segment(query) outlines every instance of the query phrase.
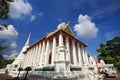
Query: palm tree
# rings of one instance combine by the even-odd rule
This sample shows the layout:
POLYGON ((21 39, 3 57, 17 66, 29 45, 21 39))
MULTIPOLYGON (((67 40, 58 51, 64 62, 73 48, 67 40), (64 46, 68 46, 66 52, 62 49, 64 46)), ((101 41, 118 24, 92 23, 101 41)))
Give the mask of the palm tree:
POLYGON ((18 78, 20 73, 23 69, 22 67, 21 67, 20 66, 18 70, 19 72, 17 76, 18 78))
POLYGON ((33 69, 29 66, 25 68, 25 72, 26 70, 27 72, 25 76, 24 80, 26 80, 28 73, 28 72, 32 70, 33 69))

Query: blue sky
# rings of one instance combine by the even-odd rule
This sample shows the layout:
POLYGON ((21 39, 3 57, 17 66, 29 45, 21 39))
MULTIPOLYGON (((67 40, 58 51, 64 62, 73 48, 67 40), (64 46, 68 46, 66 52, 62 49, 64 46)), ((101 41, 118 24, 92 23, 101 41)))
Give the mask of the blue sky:
POLYGON ((32 44, 42 38, 46 33, 46 32, 50 32, 55 30, 59 24, 65 22, 66 24, 69 20, 72 30, 77 38, 88 45, 87 50, 89 54, 94 55, 98 55, 97 51, 95 50, 99 47, 99 43, 105 43, 105 41, 111 39, 116 36, 120 36, 120 0, 15 0, 15 2, 10 5, 10 11, 8 20, 0 21, 0 23, 8 23, 10 26, 8 31, 0 32, 0 38, 4 38, 9 40, 9 44, 13 49, 14 50, 7 54, 9 54, 9 55, 13 53, 19 53, 19 52, 23 46, 27 38, 29 33, 31 32, 31 36, 30 43, 32 44))

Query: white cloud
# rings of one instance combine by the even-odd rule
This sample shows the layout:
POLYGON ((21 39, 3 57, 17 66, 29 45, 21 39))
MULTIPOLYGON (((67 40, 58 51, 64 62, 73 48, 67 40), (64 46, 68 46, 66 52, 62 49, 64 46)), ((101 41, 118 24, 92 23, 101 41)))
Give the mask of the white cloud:
POLYGON ((17 47, 17 43, 14 41, 13 42, 12 41, 10 45, 12 48, 16 48, 17 47))
POLYGON ((35 20, 36 18, 36 16, 34 15, 32 15, 30 20, 31 22, 35 20))
POLYGON ((60 29, 62 25, 63 27, 65 24, 65 22, 63 22, 59 24, 57 28, 58 29, 60 29))
POLYGON ((80 14, 78 18, 78 24, 75 24, 74 29, 75 33, 76 31, 77 36, 82 38, 87 39, 93 38, 97 36, 98 29, 95 24, 95 23, 91 21, 91 19, 88 15, 84 15, 80 14))
POLYGON ((11 40, 15 40, 18 36, 19 35, 17 31, 13 26, 14 25, 8 25, 8 27, 7 28, 9 29, 4 29, 3 31, 0 31, 0 38, 11 40))
POLYGON ((31 4, 25 0, 14 0, 14 2, 10 4, 10 14, 9 14, 12 18, 17 19, 21 19, 23 15, 27 15, 31 14, 32 8, 31 4))
POLYGON ((61 22, 63 20, 60 18, 58 18, 58 21, 61 22))
POLYGON ((45 13, 41 12, 37 14, 40 16, 40 17, 44 15, 44 14, 45 13))
POLYGON ((18 53, 16 50, 11 51, 11 54, 9 55, 3 55, 4 58, 8 60, 13 59, 15 59, 17 57, 18 53))

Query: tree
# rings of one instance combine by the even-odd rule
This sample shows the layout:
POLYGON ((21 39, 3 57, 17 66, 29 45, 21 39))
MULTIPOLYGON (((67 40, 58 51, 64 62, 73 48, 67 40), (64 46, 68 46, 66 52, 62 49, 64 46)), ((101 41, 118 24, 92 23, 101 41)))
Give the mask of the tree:
POLYGON ((0 0, 0 19, 3 19, 1 20, 6 19, 8 18, 9 8, 11 2, 13 2, 13 0, 0 0))
MULTIPOLYGON (((8 18, 9 9, 11 1, 12 2, 14 2, 14 0, 0 0, 0 20, 3 20, 8 18)), ((7 24, 3 23, 5 24, 1 24, 0 27, 0 31, 1 31, 7 28, 7 24)))
POLYGON ((5 75, 6 73, 8 76, 9 71, 8 73, 8 69, 6 69, 5 71, 5 75))
POLYGON ((28 73, 28 72, 32 70, 33 69, 29 66, 25 68, 25 72, 26 70, 27 72, 25 76, 24 80, 26 80, 28 73))
POLYGON ((18 69, 19 72, 17 76, 18 78, 20 73, 23 69, 21 66, 19 69, 18 69))
POLYGON ((0 39, 0 68, 1 68, 5 67, 6 63, 5 61, 6 61, 3 57, 3 55, 2 55, 5 51, 9 49, 9 45, 8 47, 5 42, 7 41, 3 39, 0 39))
MULTIPOLYGON (((14 1, 15 0, 0 0, 0 20, 3 20, 8 18, 9 9, 10 5, 10 3, 14 1)), ((5 41, 1 39, 0 40, 0 68, 4 68, 8 62, 9 63, 10 63, 14 60, 5 60, 2 55, 4 51, 5 52, 8 48, 8 46, 3 44, 7 41, 5 41)), ((3 31, 4 29, 8 29, 8 25, 4 23, 5 24, 0 24, 0 31, 3 31)))
POLYGON ((110 40, 106 41, 106 43, 105 44, 101 43, 100 43, 99 47, 96 51, 100 53, 97 57, 98 57, 99 60, 102 59, 106 62, 104 63, 113 63, 115 66, 120 67, 120 36, 119 36, 117 37, 116 37, 110 40))
POLYGON ((5 68, 7 64, 11 64, 14 60, 5 60, 3 56, 3 54, 10 50, 10 47, 5 43, 8 42, 4 39, 0 39, 0 69, 3 68, 5 68))
POLYGON ((6 24, 1 24, 0 27, 0 31, 3 31, 4 29, 8 29, 8 25, 6 24))

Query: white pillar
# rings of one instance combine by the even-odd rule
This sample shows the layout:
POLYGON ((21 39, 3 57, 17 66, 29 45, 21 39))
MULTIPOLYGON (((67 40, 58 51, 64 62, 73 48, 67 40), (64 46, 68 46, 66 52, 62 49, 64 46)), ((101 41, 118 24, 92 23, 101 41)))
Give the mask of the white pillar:
POLYGON ((38 62, 37 62, 38 50, 38 44, 36 45, 35 56, 35 66, 37 66, 38 62))
POLYGON ((82 51, 84 63, 84 65, 87 65, 87 56, 89 55, 86 55, 85 47, 83 45, 82 47, 82 51))
POLYGON ((59 35, 59 46, 63 46, 64 45, 63 42, 63 37, 61 32, 59 35))
POLYGON ((49 53, 49 46, 50 48, 49 44, 49 40, 47 40, 46 48, 45 55, 45 64, 48 64, 48 60, 49 56, 48 51, 49 53))
POLYGON ((37 48, 36 55, 36 66, 38 66, 38 62, 39 52, 38 54, 39 50, 39 44, 37 44, 37 48))
POLYGON ((31 66, 33 66, 33 62, 34 56, 34 48, 31 48, 31 64, 30 62, 31 66))
POLYGON ((79 64, 81 67, 83 65, 82 60, 81 52, 80 45, 78 43, 77 46, 78 50, 77 48, 78 52, 79 64))
POLYGON ((66 36, 66 44, 67 50, 68 52, 66 56, 67 56, 66 60, 70 62, 70 48, 69 43, 68 36, 66 36))
POLYGON ((40 62, 42 64, 44 64, 43 59, 44 59, 44 55, 45 47, 45 40, 43 43, 41 55, 40 62))
POLYGON ((52 60, 52 65, 54 65, 55 58, 56 50, 56 38, 54 36, 53 40, 53 44, 52 53, 52 59, 51 62, 52 60))
POLYGON ((27 64, 27 54, 25 52, 25 59, 24 57, 25 63, 24 61, 25 64, 25 68, 27 64))
POLYGON ((35 56, 35 46, 33 47, 32 58, 32 66, 34 66, 35 62, 34 64, 35 56))
POLYGON ((86 50, 85 48, 85 52, 86 64, 89 65, 88 55, 86 50))
POLYGON ((30 50, 27 50, 28 58, 28 62, 29 60, 28 64, 30 67, 30 50))
POLYGON ((41 47, 42 47, 40 42, 39 46, 38 55, 38 65, 41 65, 40 61, 41 55, 41 51, 42 51, 41 47))
POLYGON ((32 63, 33 65, 31 66, 35 66, 35 51, 36 47, 34 45, 33 50, 33 58, 32 63))
POLYGON ((36 54, 36 44, 34 47, 34 51, 33 55, 34 53, 33 65, 34 66, 35 66, 36 54))
POLYGON ((82 53, 83 64, 85 64, 85 56, 84 47, 82 46, 81 45, 82 53))
POLYGON ((23 67, 26 67, 26 54, 24 54, 23 65, 23 67))
POLYGON ((26 64, 28 67, 28 53, 26 53, 26 64))
POLYGON ((72 40, 73 52, 73 59, 74 65, 77 65, 77 60, 76 49, 74 40, 72 40))
POLYGON ((32 51, 33 50, 29 49, 30 53, 29 51, 30 55, 29 65, 31 66, 31 61, 32 63, 31 59, 32 55, 32 51))
POLYGON ((28 52, 26 52, 26 63, 28 67, 28 52))

